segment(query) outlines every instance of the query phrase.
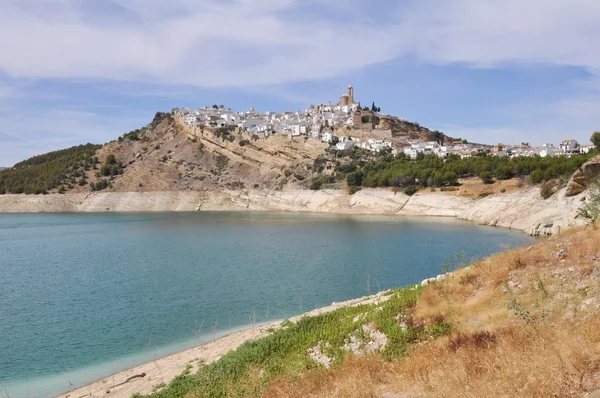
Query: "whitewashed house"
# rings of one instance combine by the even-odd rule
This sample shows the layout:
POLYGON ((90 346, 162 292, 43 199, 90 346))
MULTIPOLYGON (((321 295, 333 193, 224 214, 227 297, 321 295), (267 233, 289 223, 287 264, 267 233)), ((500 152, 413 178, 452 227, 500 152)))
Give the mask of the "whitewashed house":
POLYGON ((555 148, 551 147, 542 147, 542 149, 540 149, 539 154, 540 157, 555 156, 557 152, 555 148))
POLYGON ((584 154, 588 154, 590 151, 594 149, 595 145, 591 144, 585 144, 580 146, 580 152, 584 154))
POLYGON ((351 141, 353 140, 343 140, 345 141, 341 141, 336 144, 336 149, 339 150, 346 150, 352 148, 354 145, 355 144, 351 141))
POLYGON ((575 152, 578 145, 577 141, 573 139, 569 139, 561 142, 560 147, 561 151, 566 154, 571 154, 575 152))

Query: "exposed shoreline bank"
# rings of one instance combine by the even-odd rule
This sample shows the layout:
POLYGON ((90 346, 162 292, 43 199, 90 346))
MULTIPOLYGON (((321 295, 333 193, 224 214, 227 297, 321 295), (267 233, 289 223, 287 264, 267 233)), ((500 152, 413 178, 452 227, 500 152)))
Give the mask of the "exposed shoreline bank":
POLYGON ((484 225, 504 227, 522 231, 533 236, 552 235, 570 227, 585 224, 583 220, 577 219, 577 214, 585 193, 566 198, 563 190, 551 198, 543 200, 537 187, 525 191, 492 195, 481 198, 476 198, 436 192, 421 192, 411 196, 385 189, 365 189, 351 195, 339 190, 242 191, 197 192, 193 191, 155 192, 100 192, 87 194, 45 195, 0 195, 0 213, 43 213, 92 212, 156 212, 235 211, 308 212, 316 213, 415 216, 437 216, 452 217, 484 225))
MULTIPOLYGON (((214 341, 159 358, 154 360, 105 377, 89 384, 58 395, 58 398, 81 398, 86 397, 95 398, 107 396, 119 398, 128 398, 137 393, 142 394, 148 394, 152 392, 154 387, 162 383, 168 384, 189 366, 191 372, 195 372, 201 363, 210 363, 219 359, 230 351, 234 350, 247 341, 259 339, 268 335, 272 331, 282 327, 282 320, 231 333, 214 341)), ((375 304, 387 300, 386 290, 377 294, 344 301, 320 308, 289 319, 294 323, 303 317, 315 316, 349 306, 365 304, 375 304)))

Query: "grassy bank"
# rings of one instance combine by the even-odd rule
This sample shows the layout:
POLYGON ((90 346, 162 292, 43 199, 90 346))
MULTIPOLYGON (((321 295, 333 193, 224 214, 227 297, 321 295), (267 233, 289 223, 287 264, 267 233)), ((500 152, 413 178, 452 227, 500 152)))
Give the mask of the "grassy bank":
POLYGON ((456 271, 446 279, 426 287, 406 288, 388 292, 383 302, 342 308, 316 317, 305 317, 295 323, 287 322, 285 327, 260 340, 248 342, 214 363, 201 366, 197 373, 188 372, 175 379, 170 385, 158 387, 153 397, 221 397, 262 396, 269 397, 460 396, 481 397, 504 396, 581 396, 600 387, 600 230, 590 226, 573 230, 527 247, 504 252, 456 271))
POLYGON ((380 303, 346 307, 314 317, 304 317, 295 323, 286 321, 283 328, 260 340, 247 342, 235 351, 231 352, 212 364, 201 366, 196 374, 185 372, 166 387, 157 389, 153 396, 158 397, 209 396, 211 397, 258 396, 266 388, 269 382, 279 377, 297 378, 303 375, 338 366, 353 355, 378 352, 381 357, 390 360, 406 354, 408 347, 412 344, 449 333, 450 327, 443 317, 437 316, 427 320, 414 321, 411 314, 424 288, 414 287, 387 292, 380 303), (398 322, 403 323, 403 327, 398 327, 398 322))

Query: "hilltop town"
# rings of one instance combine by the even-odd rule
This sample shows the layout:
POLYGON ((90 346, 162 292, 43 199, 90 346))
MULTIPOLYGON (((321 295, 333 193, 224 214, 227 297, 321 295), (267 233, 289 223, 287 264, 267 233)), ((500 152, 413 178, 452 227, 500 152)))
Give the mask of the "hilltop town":
POLYGON ((180 109, 176 108, 171 111, 177 120, 188 128, 191 135, 196 137, 209 130, 241 134, 252 140, 264 139, 277 135, 291 138, 303 136, 313 138, 332 145, 337 150, 346 150, 356 147, 376 152, 389 149, 393 155, 403 152, 414 160, 420 152, 425 155, 434 154, 442 158, 454 154, 464 159, 475 156, 482 152, 501 157, 540 156, 569 156, 580 153, 588 154, 594 146, 590 144, 580 145, 575 139, 567 139, 558 144, 547 143, 537 146, 531 146, 527 143, 490 145, 470 143, 461 139, 453 139, 439 132, 421 128, 417 123, 412 123, 402 118, 382 115, 375 103, 370 107, 363 107, 355 100, 354 87, 350 85, 347 93, 341 95, 337 104, 328 103, 310 107, 299 111, 270 112, 258 113, 253 108, 245 112, 235 112, 228 108, 216 105, 203 107, 193 110, 189 108, 180 109), (400 128, 399 125, 414 127, 414 131, 400 128))
POLYGON ((148 125, 129 132, 104 145, 85 145, 41 155, 16 164, 14 168, 0 172, 0 193, 20 194, 75 193, 109 190, 115 192, 187 191, 204 192, 256 190, 266 192, 299 189, 344 189, 351 194, 361 189, 378 187, 398 189, 410 194, 424 188, 451 190, 461 187, 461 194, 490 194, 490 185, 497 181, 498 191, 545 183, 544 197, 554 194, 563 186, 567 174, 572 173, 596 152, 592 145, 581 145, 571 138, 555 145, 549 143, 535 147, 526 143, 487 145, 452 137, 397 116, 384 115, 376 104, 366 107, 356 100, 353 85, 335 103, 312 105, 302 111, 270 112, 236 112, 223 106, 214 105, 197 109, 175 108, 168 112, 158 112, 148 125), (484 187, 467 188, 469 178, 477 180, 476 184, 484 187))

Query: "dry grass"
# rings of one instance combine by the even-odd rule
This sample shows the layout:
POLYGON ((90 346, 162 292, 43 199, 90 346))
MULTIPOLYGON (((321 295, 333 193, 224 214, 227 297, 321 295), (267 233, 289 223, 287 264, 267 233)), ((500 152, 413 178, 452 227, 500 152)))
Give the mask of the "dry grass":
POLYGON ((560 236, 541 241, 530 247, 505 252, 458 271, 445 281, 428 287, 419 299, 412 315, 417 319, 434 319, 442 316, 453 325, 453 333, 449 336, 419 344, 411 349, 408 356, 392 362, 385 362, 377 357, 356 357, 333 369, 306 375, 297 380, 284 378, 272 381, 264 396, 302 397, 306 396, 359 397, 378 396, 401 397, 425 396, 430 397, 492 397, 503 396, 542 397, 555 396, 562 397, 581 396, 600 387, 600 230, 588 227, 569 231, 560 236))

